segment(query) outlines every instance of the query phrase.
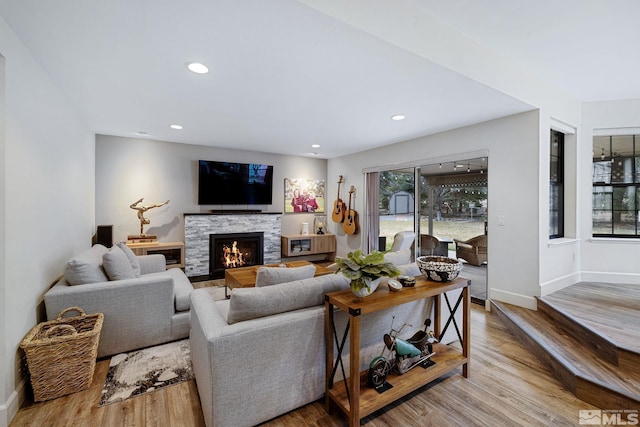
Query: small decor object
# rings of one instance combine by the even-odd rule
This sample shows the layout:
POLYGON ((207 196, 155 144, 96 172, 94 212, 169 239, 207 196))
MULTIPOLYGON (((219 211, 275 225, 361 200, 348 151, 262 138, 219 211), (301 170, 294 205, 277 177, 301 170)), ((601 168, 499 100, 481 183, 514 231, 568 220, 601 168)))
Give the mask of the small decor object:
POLYGON ((33 390, 35 403, 53 399, 90 388, 95 367, 100 334, 104 317, 102 313, 87 315, 80 307, 69 307, 58 314, 56 319, 38 324, 25 336, 20 346, 25 352, 33 390), (77 316, 62 318, 65 314, 74 311, 79 312, 77 316))
POLYGON ((362 297, 370 295, 375 291, 382 277, 395 277, 400 274, 400 270, 396 268, 394 264, 385 262, 383 252, 374 251, 367 255, 363 255, 362 250, 359 249, 348 254, 346 258, 338 257, 335 260, 338 268, 336 273, 341 273, 347 278, 351 280, 351 289, 357 297, 362 297))
POLYGON ((338 181, 337 199, 334 202, 332 213, 332 218, 333 222, 340 223, 344 222, 346 205, 340 197, 340 188, 343 181, 343 177, 344 176, 340 175, 338 181))
POLYGON ((462 262, 458 260, 446 257, 438 256, 422 256, 416 258, 416 262, 420 270, 428 279, 439 282, 447 282, 456 278, 462 269, 462 262))
POLYGON ((325 212, 325 180, 317 180, 297 179, 285 178, 284 183, 284 187, 285 213, 320 213, 325 212))
POLYGON ((315 233, 318 234, 325 234, 325 232, 326 216, 315 216, 314 221, 314 225, 315 233))
POLYGON ((391 328, 390 332, 383 337, 384 345, 380 356, 376 357, 371 361, 367 375, 368 383, 370 387, 375 388, 380 394, 392 387, 392 386, 386 383, 387 376, 391 370, 401 375, 419 365, 426 369, 435 363, 429 359, 435 354, 433 348, 433 344, 438 342, 432 330, 428 332, 428 328, 431 324, 431 319, 427 318, 424 323, 425 328, 416 332, 411 338, 405 340, 398 337, 401 332, 408 325, 406 322, 400 329, 396 330, 393 327, 394 316, 392 320, 391 328))
POLYGON ((349 200, 348 207, 343 224, 343 231, 347 234, 351 235, 359 233, 358 215, 357 211, 351 208, 352 195, 355 191, 355 187, 351 185, 349 192, 349 200))
POLYGON ((389 290, 395 292, 400 291, 403 287, 400 282, 394 279, 389 279, 388 284, 389 290))
POLYGON ((414 277, 403 275, 399 276, 398 275, 398 280, 402 286, 403 287, 411 287, 415 286, 415 277, 414 277))
MULTIPOLYGON (((141 198, 130 205, 130 208, 136 210, 138 218, 140 221, 140 238, 148 237, 144 233, 143 229, 144 225, 150 224, 150 220, 144 217, 144 213, 151 209, 163 206, 169 204, 170 200, 157 204, 150 205, 146 206, 142 206, 138 205, 144 200, 141 198)), ((137 236, 128 236, 132 241, 137 236)))
POLYGON ((301 235, 309 235, 309 223, 305 222, 302 223, 301 231, 301 235))

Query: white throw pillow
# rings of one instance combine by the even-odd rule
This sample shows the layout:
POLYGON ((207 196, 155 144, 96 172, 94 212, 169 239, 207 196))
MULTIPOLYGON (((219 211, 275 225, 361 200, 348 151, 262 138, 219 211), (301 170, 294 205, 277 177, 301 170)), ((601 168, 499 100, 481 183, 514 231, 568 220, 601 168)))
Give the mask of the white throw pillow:
POLYGON ((116 245, 111 248, 108 252, 103 255, 103 267, 110 281, 111 280, 118 280, 135 278, 135 276, 129 260, 124 252, 116 245))
POLYGON ((120 242, 116 244, 126 255, 131 265, 135 277, 140 277, 141 273, 141 267, 138 259, 134 252, 123 242, 120 242))
POLYGON ((385 253, 384 258, 385 262, 389 262, 395 265, 395 266, 407 264, 411 263, 411 248, 407 248, 398 251, 390 252, 385 253))
POLYGON ((309 265, 307 266, 289 268, 283 267, 259 267, 256 276, 256 287, 266 286, 310 278, 314 276, 316 269, 314 265, 309 265))
POLYGON ((98 244, 88 250, 70 259, 66 264, 64 268, 64 277, 69 285, 77 285, 109 281, 102 267, 102 260, 103 254, 107 252, 107 248, 102 245, 98 244))

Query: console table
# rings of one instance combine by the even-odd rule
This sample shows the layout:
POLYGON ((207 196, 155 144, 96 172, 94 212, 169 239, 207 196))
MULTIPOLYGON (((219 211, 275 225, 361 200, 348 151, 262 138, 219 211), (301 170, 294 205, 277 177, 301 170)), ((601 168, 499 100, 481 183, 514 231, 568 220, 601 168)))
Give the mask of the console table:
POLYGON ((281 246, 282 257, 292 257, 308 255, 325 254, 329 255, 336 252, 336 236, 333 234, 310 234, 308 235, 284 235, 280 238, 282 239, 281 246))
MULTIPOLYGON (((325 296, 326 389, 325 398, 325 407, 328 412, 334 404, 347 415, 350 427, 359 426, 361 419, 462 365, 463 376, 468 377, 470 354, 470 307, 469 280, 460 278, 444 283, 429 281, 423 276, 417 276, 415 287, 405 288, 397 292, 392 292, 385 288, 380 288, 371 295, 363 298, 355 297, 350 290, 330 293, 325 296), (403 375, 389 374, 386 381, 394 386, 381 394, 367 385, 367 371, 359 372, 360 362, 360 324, 362 315, 417 300, 434 296, 434 333, 439 339, 443 336, 447 328, 452 325, 456 328, 461 344, 461 351, 449 345, 434 344, 435 355, 430 358, 436 364, 425 369, 417 367, 403 375), (349 357, 350 371, 347 379, 334 383, 334 378, 348 334, 349 336, 349 357), (343 337, 339 338, 334 321, 334 311, 336 307, 347 313, 349 318, 343 337), (449 312, 449 317, 443 329, 440 322, 443 296, 449 312), (446 293, 461 288, 463 290, 453 308, 446 293), (462 302, 462 333, 456 322, 454 314, 462 302), (334 343, 338 350, 338 358, 334 361, 334 343)), ((382 337, 385 331, 381 331, 381 347, 383 344, 382 337)))
POLYGON ((161 254, 165 256, 167 268, 184 268, 185 264, 184 257, 185 254, 183 242, 159 242, 154 242, 133 243, 127 242, 126 245, 137 255, 144 255, 161 254))

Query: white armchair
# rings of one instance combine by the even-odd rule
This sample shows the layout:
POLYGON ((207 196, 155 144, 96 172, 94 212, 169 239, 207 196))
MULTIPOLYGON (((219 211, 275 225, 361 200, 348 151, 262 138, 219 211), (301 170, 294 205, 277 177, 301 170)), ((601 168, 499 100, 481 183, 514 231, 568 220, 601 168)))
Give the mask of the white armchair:
POLYGON ((395 252, 404 249, 410 248, 413 246, 415 239, 415 232, 411 231, 402 231, 395 234, 392 246, 389 252, 395 252))

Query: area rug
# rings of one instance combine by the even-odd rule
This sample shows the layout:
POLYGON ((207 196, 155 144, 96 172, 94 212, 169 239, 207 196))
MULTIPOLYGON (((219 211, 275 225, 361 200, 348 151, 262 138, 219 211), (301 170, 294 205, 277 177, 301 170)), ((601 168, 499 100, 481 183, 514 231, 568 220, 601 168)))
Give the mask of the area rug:
POLYGON ((112 357, 99 404, 101 406, 117 402, 181 382, 189 380, 193 378, 189 341, 187 339, 127 353, 120 354, 112 357))

